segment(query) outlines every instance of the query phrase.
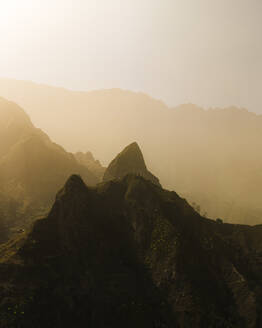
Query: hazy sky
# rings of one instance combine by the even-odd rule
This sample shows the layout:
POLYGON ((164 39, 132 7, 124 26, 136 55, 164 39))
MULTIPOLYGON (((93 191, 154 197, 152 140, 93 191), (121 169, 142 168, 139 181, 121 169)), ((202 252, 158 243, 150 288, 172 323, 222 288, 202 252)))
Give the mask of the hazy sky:
POLYGON ((143 91, 172 105, 187 102, 191 102, 206 106, 225 106, 233 104, 246 107, 253 111, 262 112, 262 0, 7 0, 0 0, 0 76, 28 80, 67 87, 73 89, 83 90, 118 87, 127 89, 143 91))

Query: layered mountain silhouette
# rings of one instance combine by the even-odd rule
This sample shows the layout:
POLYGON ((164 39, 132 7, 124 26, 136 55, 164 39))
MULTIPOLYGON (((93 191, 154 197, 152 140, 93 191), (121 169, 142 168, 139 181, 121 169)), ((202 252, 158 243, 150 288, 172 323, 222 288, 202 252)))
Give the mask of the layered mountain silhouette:
POLYGON ((100 161, 95 159, 92 153, 90 151, 85 153, 81 152, 78 152, 74 154, 75 157, 79 163, 85 166, 96 176, 99 181, 102 181, 103 176, 106 169, 106 168, 101 165, 100 161))
POLYGON ((151 173, 147 169, 144 159, 143 155, 137 143, 134 142, 129 145, 120 153, 116 157, 109 165, 105 172, 103 177, 103 181, 109 181, 115 179, 121 179, 126 175, 130 173, 143 176, 143 177, 160 186, 159 180, 151 173))
POLYGON ((80 176, 72 175, 59 192, 51 211, 47 217, 37 221, 28 235, 19 238, 0 248, 1 261, 0 266, 0 296, 0 326, 5 327, 85 327, 141 327, 145 328, 166 327, 202 327, 261 327, 262 299, 262 226, 253 227, 241 225, 224 224, 203 218, 183 199, 174 192, 167 191, 141 176, 130 174, 122 178, 109 181, 93 187, 87 187, 80 176))
POLYGON ((104 166, 108 164, 116 154, 128 144, 135 140, 139 143, 150 168, 159 178, 162 185, 169 189, 173 189, 192 203, 200 204, 201 213, 207 212, 207 216, 214 218, 222 218, 226 221, 248 223, 252 224, 261 223, 262 213, 261 197, 262 191, 262 178, 261 174, 262 160, 262 153, 258 151, 262 145, 262 116, 251 113, 243 109, 232 107, 221 109, 213 109, 205 110, 189 103, 175 108, 169 108, 163 103, 144 94, 116 89, 85 92, 78 92, 22 81, 2 79, 0 83, 0 94, 16 102, 27 110, 34 123, 45 130, 51 138, 73 152, 92 150, 101 161, 104 166), (63 118, 63 123, 58 127, 54 122, 61 122, 63 118))
POLYGON ((46 134, 33 126, 29 118, 22 109, 13 103, 2 100, 1 101, 0 123, 3 128, 1 131, 1 141, 5 146, 1 149, 5 149, 0 158, 0 178, 2 186, 6 186, 7 191, 9 187, 13 190, 18 189, 34 198, 43 197, 51 198, 50 192, 55 193, 58 188, 62 186, 65 181, 73 172, 81 174, 87 184, 94 185, 97 181, 96 177, 85 167, 77 162, 73 155, 67 152, 60 146, 52 142, 46 134))
MULTIPOLYGON (((26 215, 28 209, 33 207, 37 211, 44 206, 50 206, 58 189, 61 188, 70 175, 74 173, 81 175, 86 183, 90 185, 94 185, 98 182, 98 178, 85 166, 80 164, 73 155, 67 152, 60 146, 52 142, 50 139, 42 130, 35 128, 27 114, 18 106, 1 98, 0 101, 0 198, 0 202, 2 198, 2 206, 1 210, 5 213, 4 217, 11 222, 17 222, 17 215, 26 215)), ((23 224, 21 219, 19 224, 23 224)))

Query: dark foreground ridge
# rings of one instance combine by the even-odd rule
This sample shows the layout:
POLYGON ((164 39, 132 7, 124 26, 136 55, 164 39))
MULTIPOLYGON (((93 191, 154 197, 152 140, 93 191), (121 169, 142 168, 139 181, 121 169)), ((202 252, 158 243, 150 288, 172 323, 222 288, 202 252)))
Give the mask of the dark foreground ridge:
POLYGON ((73 175, 57 195, 56 200, 48 217, 37 221, 24 242, 16 241, 17 251, 12 255, 7 245, 4 251, 5 260, 0 265, 0 327, 36 328, 41 327, 92 327, 96 328, 135 327, 148 328, 199 327, 229 327, 233 328, 261 327, 262 267, 262 226, 253 227, 220 223, 203 218, 175 193, 167 191, 140 176, 130 174, 121 179, 100 184, 96 187, 87 187, 79 176, 73 175))

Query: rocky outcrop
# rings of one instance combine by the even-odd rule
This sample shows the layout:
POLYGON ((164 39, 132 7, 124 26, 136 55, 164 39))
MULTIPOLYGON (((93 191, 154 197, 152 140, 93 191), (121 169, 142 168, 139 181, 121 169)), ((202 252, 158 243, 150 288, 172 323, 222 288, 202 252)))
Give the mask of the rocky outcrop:
POLYGON ((142 176, 146 179, 149 180, 155 184, 160 186, 159 180, 151 173, 147 169, 143 155, 137 143, 135 142, 129 145, 120 153, 116 157, 109 165, 104 174, 103 181, 109 181, 115 179, 121 179, 127 174, 131 173, 136 174, 142 176))

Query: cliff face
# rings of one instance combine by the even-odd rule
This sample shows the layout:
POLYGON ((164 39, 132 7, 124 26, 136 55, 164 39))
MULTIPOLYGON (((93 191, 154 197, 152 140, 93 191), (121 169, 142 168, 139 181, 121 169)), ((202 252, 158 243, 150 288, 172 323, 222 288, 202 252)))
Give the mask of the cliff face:
POLYGON ((160 186, 159 180, 151 173, 147 169, 143 155, 137 143, 135 142, 126 147, 122 152, 118 154, 114 160, 110 163, 106 171, 105 170, 103 181, 109 181, 115 179, 119 179, 123 178, 127 174, 132 173, 143 176, 144 178, 149 180, 155 184, 160 186))
POLYGON ((18 307, 21 313, 15 318, 21 327, 82 327, 88 324, 91 327, 200 327, 260 327, 261 322, 262 236, 262 226, 252 227, 219 223, 203 218, 175 193, 164 190, 142 177, 131 174, 121 179, 100 184, 94 188, 87 187, 79 176, 72 176, 57 195, 55 203, 48 217, 36 222, 31 233, 23 241, 18 240, 15 247, 20 249, 11 253, 9 244, 0 254, 7 259, 0 265, 1 275, 1 285, 8 286, 1 289, 1 326, 11 322, 8 308, 18 307))

